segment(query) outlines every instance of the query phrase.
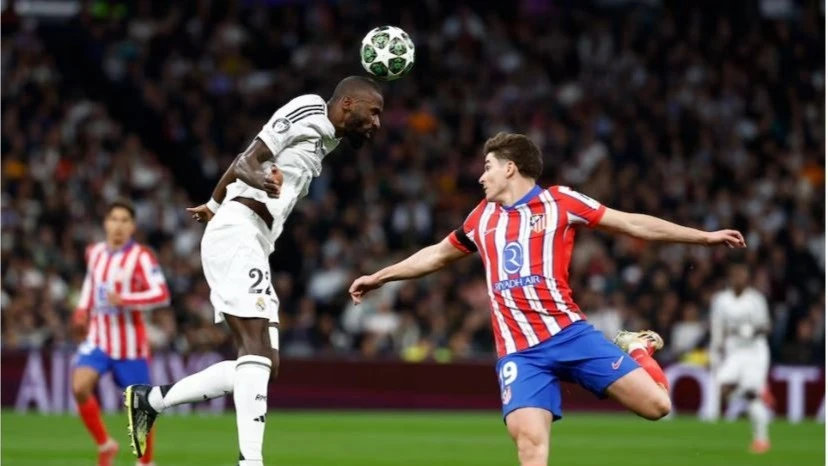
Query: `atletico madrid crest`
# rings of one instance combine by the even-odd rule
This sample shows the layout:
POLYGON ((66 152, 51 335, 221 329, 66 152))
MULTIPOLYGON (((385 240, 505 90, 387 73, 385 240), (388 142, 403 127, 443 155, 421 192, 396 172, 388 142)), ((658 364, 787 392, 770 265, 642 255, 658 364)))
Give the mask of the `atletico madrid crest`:
POLYGON ((530 217, 529 224, 532 231, 536 233, 540 233, 546 229, 546 220, 544 214, 539 214, 537 215, 533 215, 530 217))
POLYGON ((507 405, 511 400, 511 386, 507 386, 503 389, 502 394, 502 401, 503 405, 507 405))

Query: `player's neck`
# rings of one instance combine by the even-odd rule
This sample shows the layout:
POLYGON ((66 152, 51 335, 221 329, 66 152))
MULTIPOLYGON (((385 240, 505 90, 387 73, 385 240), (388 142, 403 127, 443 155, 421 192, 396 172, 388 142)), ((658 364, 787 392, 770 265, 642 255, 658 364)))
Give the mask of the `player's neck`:
POLYGON ((500 200, 500 204, 504 207, 511 207, 526 197, 537 185, 535 181, 524 178, 520 178, 512 183, 503 194, 500 200))
POLYGON ((330 100, 326 103, 327 107, 327 113, 328 119, 334 127, 335 131, 335 137, 339 138, 344 135, 344 131, 341 120, 341 116, 338 110, 334 104, 333 106, 333 102, 334 101, 330 100))
POLYGON ((118 251, 125 247, 126 246, 133 240, 129 239, 128 239, 124 241, 119 241, 107 240, 107 246, 110 251, 118 251))

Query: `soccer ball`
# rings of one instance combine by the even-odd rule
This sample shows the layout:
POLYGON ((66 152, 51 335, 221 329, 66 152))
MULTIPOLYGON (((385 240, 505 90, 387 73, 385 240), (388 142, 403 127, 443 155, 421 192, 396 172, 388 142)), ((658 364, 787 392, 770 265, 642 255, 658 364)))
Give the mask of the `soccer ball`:
POLYGON ((415 57, 415 47, 413 42, 405 31, 395 26, 380 26, 368 32, 362 41, 360 52, 361 63, 364 69, 373 76, 382 80, 389 81, 397 79, 408 73, 413 68, 415 57))

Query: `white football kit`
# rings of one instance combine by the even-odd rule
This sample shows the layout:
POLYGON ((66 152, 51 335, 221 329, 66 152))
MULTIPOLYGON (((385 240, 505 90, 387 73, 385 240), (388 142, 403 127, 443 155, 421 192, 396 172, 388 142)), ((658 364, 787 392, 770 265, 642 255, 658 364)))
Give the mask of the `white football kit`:
MULTIPOLYGON (((335 130, 327 115, 327 104, 319 95, 303 95, 292 100, 276 111, 257 136, 273 152, 272 160, 263 164, 268 173, 274 163, 285 176, 278 199, 269 198, 263 190, 256 189, 238 180, 229 185, 223 202, 207 226, 201 244, 201 257, 204 273, 210 288, 216 323, 222 322, 225 314, 248 318, 266 318, 278 324, 279 301, 271 285, 269 258, 275 247, 275 242, 282 232, 286 220, 298 200, 306 195, 312 179, 320 175, 324 157, 336 148, 339 142, 335 135, 335 130), (274 220, 272 226, 268 226, 260 217, 246 206, 231 200, 240 197, 252 198, 265 204, 274 220)), ((274 348, 278 348, 278 341, 271 341, 274 348)), ((271 331, 271 339, 276 340, 275 335, 271 331)))
POLYGON ((719 385, 735 385, 742 390, 750 390, 760 393, 765 386, 770 364, 770 354, 766 336, 758 331, 769 328, 770 320, 767 302, 764 296, 754 288, 748 287, 738 297, 731 288, 720 292, 712 298, 711 321, 711 344, 714 349, 723 345, 724 349, 724 357, 714 376, 719 385))

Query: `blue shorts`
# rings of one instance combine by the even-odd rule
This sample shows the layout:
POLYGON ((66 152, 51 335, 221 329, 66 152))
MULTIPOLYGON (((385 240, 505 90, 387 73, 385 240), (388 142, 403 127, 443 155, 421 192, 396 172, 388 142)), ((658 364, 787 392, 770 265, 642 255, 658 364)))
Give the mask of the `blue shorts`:
POLYGON ((90 367, 102 376, 111 371, 117 385, 122 388, 135 384, 149 384, 150 382, 148 359, 116 359, 112 358, 99 348, 89 346, 85 343, 78 351, 75 362, 75 367, 90 367))
POLYGON ((534 407, 545 409, 551 412, 554 420, 562 419, 560 381, 575 382, 600 398, 606 398, 606 389, 614 382, 640 366, 622 350, 604 337, 602 333, 585 321, 577 321, 551 338, 535 346, 500 358, 496 367, 501 390, 502 410, 504 419, 511 412, 519 408, 534 407))

